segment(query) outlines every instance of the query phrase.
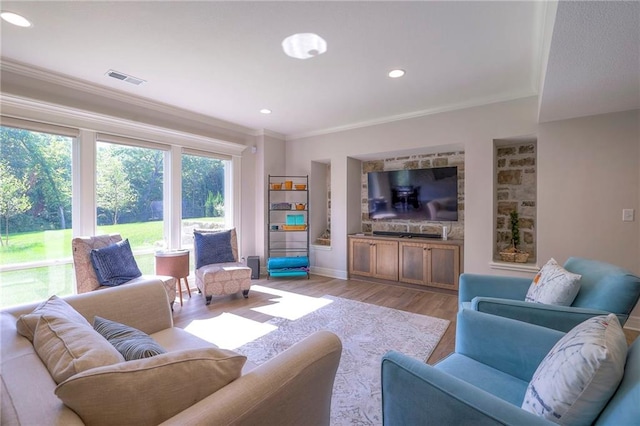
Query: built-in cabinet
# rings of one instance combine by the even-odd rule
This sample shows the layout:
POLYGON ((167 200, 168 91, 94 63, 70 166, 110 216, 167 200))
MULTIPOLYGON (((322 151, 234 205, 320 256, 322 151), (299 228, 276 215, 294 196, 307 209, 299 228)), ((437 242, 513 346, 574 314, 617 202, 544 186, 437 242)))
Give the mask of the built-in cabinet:
POLYGON ((354 274, 362 276, 398 281, 398 241, 373 240, 364 238, 350 238, 349 270, 350 274, 354 274))
POLYGON ((461 272, 461 250, 462 242, 421 239, 392 238, 372 236, 349 236, 349 274, 358 277, 368 277, 411 284, 457 290, 459 276, 461 272))

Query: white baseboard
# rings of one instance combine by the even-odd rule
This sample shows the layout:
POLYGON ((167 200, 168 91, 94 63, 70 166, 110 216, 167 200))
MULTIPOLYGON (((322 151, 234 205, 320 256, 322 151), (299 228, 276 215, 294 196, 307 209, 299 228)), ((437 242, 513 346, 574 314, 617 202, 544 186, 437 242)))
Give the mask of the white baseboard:
POLYGON ((343 271, 326 268, 315 267, 311 267, 310 272, 316 275, 318 275, 333 278, 341 279, 345 280, 348 279, 348 275, 346 271, 343 271))
POLYGON ((640 331, 640 317, 636 316, 630 316, 624 326, 624 328, 631 329, 636 331, 640 331))

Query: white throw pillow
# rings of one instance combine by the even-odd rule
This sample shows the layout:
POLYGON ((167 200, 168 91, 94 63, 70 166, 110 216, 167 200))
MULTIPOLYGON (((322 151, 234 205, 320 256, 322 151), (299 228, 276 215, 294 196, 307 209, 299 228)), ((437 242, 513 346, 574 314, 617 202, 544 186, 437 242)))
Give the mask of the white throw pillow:
POLYGON ((545 304, 549 304, 565 306, 570 306, 578 293, 580 286, 580 281, 581 275, 572 273, 566 270, 555 261, 552 257, 540 270, 534 278, 525 297, 525 301, 545 304))
POLYGON ((53 314, 45 314, 39 320, 34 333, 33 345, 38 355, 46 366, 56 383, 60 383, 78 373, 98 367, 124 362, 123 355, 88 324, 79 324, 63 316, 57 316, 53 314))
POLYGON ((562 425, 590 425, 597 417, 617 388, 623 376, 627 353, 627 346, 624 334, 616 315, 611 314, 591 318, 576 326, 557 342, 538 367, 527 389, 522 405, 523 409, 562 425))
POLYGON ((64 300, 54 295, 48 299, 39 304, 31 313, 22 315, 18 319, 16 324, 18 333, 29 339, 32 343, 34 336, 35 330, 39 320, 43 315, 48 314, 65 318, 70 321, 82 325, 91 326, 87 320, 70 305, 64 300))

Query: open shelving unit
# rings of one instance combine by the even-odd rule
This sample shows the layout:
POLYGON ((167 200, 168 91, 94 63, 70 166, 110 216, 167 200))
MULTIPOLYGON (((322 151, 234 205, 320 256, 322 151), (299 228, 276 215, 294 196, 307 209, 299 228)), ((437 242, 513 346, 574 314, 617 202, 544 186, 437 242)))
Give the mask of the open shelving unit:
POLYGON ((308 176, 284 176, 268 175, 268 184, 267 242, 268 250, 267 270, 268 276, 280 277, 309 276, 309 195, 308 176))

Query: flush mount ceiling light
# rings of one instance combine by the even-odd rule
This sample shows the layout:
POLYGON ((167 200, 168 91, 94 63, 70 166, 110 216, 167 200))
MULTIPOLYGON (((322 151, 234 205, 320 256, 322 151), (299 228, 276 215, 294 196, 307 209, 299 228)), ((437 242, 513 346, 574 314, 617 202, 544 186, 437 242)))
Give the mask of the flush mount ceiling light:
POLYGON ((20 27, 30 27, 32 26, 31 22, 24 17, 18 14, 12 12, 8 12, 2 11, 4 12, 0 12, 0 18, 7 22, 20 27))
POLYGON ((394 69, 388 73, 388 76, 391 78, 397 78, 401 77, 405 75, 405 71, 401 69, 394 69))
POLYGON ((272 113, 272 111, 270 109, 264 108, 259 111, 259 112, 263 114, 267 114, 267 115, 272 113))
POLYGON ((300 59, 308 59, 325 53, 327 49, 327 43, 323 38, 313 33, 297 33, 285 38, 282 43, 283 50, 289 57, 300 59))

